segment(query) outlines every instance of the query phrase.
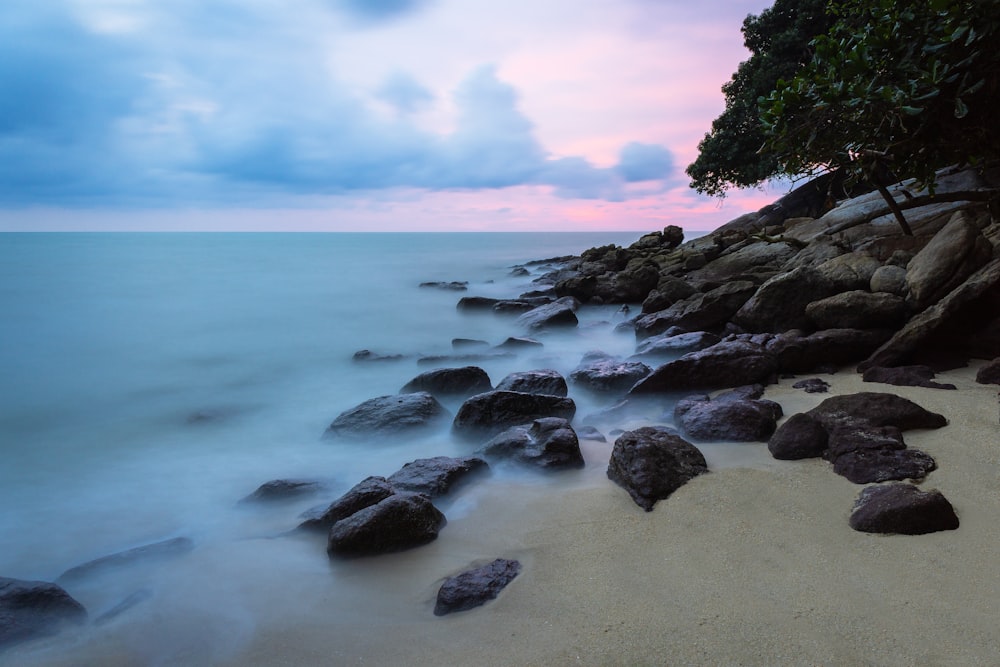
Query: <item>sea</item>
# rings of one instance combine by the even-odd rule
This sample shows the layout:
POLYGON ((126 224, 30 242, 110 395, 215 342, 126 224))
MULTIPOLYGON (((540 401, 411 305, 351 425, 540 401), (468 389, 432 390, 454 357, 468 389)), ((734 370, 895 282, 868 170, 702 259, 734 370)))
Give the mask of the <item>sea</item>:
MULTIPOLYGON (((514 317, 456 309, 461 296, 511 297, 541 287, 537 281, 553 264, 528 262, 578 253, 593 246, 634 243, 642 232, 583 232, 579 233, 6 233, 0 240, 0 576, 51 582, 67 569, 105 555, 177 537, 191 538, 197 551, 226 543, 226 569, 240 571, 240 557, 262 559, 261 551, 238 545, 261 539, 275 540, 298 524, 300 512, 332 500, 369 475, 388 475, 415 458, 474 453, 443 429, 431 435, 356 442, 332 441, 321 436, 334 417, 370 398, 394 394, 413 377, 432 368, 422 357, 453 354, 453 338, 468 338, 494 345, 523 334, 514 317), (249 508, 239 500, 274 478, 319 481, 325 491, 293 502, 249 508), (466 291, 422 286, 423 282, 468 282, 466 291), (361 349, 393 359, 361 362, 353 358, 361 349)), ((223 586, 221 575, 184 573, 171 581, 154 566, 66 588, 86 606, 92 621, 129 599, 140 603, 103 623, 0 656, 0 662, 43 664, 97 642, 109 642, 144 664, 213 663, 235 647, 239 627, 247 633, 266 620, 234 612, 237 586, 223 586), (200 594, 214 598, 197 613, 184 602, 200 594)), ((617 305, 581 307, 576 330, 536 335, 543 347, 478 363, 495 384, 511 372, 551 367, 567 376, 591 350, 626 356, 634 351, 634 335, 617 327, 626 317, 617 305)), ((293 542, 293 547, 268 547, 269 567, 280 571, 284 552, 317 568, 329 567, 325 551, 293 542)), ((571 389, 580 416, 604 408, 599 400, 571 389)), ((587 465, 591 479, 602 478, 610 445, 587 465)), ((457 501, 446 509, 450 520, 475 510, 457 501)), ((526 484, 545 484, 540 476, 506 470, 497 475, 525 475, 526 484)))

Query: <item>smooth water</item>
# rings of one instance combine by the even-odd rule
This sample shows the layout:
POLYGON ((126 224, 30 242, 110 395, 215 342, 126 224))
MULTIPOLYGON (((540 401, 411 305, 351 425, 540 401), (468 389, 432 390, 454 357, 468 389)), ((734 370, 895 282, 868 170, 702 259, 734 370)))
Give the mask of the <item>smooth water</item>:
MULTIPOLYGON (((628 245, 640 233, 558 234, 0 234, 0 453, 0 576, 51 581, 68 568, 94 558, 169 537, 188 536, 199 546, 276 535, 295 526, 298 511, 332 499, 368 475, 388 475, 415 457, 470 454, 468 446, 453 442, 446 429, 429 437, 347 444, 320 439, 326 427, 339 413, 371 397, 395 393, 414 376, 433 367, 417 363, 421 355, 451 353, 453 337, 474 338, 497 344, 518 332, 513 317, 457 312, 455 304, 462 295, 513 296, 538 287, 532 281, 548 267, 531 266, 532 276, 512 277, 511 266, 609 243, 628 245), (279 507, 248 510, 237 502, 267 479, 312 478, 328 484, 328 494, 279 507), (360 349, 404 356, 400 361, 357 363, 351 356, 360 349), (467 293, 418 287, 423 281, 470 281, 467 293)), ((549 367, 568 375, 588 350, 627 355, 634 350, 634 337, 613 331, 623 316, 612 306, 581 308, 581 326, 569 333, 542 335, 543 349, 481 363, 495 384, 509 372, 549 367)), ((95 614, 132 591, 109 584, 96 589, 72 590, 95 614)), ((592 398, 573 394, 580 415, 599 407, 592 398)))

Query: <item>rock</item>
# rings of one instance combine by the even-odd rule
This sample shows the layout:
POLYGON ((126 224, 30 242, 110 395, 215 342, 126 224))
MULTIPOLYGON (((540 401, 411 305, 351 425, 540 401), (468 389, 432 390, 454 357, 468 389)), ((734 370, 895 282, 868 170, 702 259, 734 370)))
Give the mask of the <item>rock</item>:
POLYGON ((650 512, 657 501, 666 498, 691 479, 708 471, 707 463, 698 449, 680 437, 661 427, 643 427, 632 431, 626 431, 615 442, 607 470, 609 479, 626 489, 636 504, 650 512))
POLYGON ((454 291, 466 291, 468 288, 468 281, 427 281, 419 283, 419 287, 424 288, 431 288, 454 291))
POLYGON ((878 367, 868 368, 863 375, 863 381, 884 383, 899 386, 914 386, 930 388, 956 390, 956 385, 933 382, 936 373, 930 367, 922 365, 914 365, 890 368, 878 367))
POLYGON ((783 415, 780 405, 772 401, 749 398, 741 398, 730 393, 720 396, 713 400, 703 397, 678 401, 674 411, 674 419, 685 435, 694 440, 709 441, 732 441, 737 442, 766 441, 775 431, 777 419, 783 415))
POLYGON ((892 336, 892 331, 888 329, 861 330, 855 329, 829 329, 802 336, 800 331, 788 331, 769 340, 764 346, 766 351, 775 357, 778 372, 796 374, 826 371, 832 372, 847 364, 863 359, 892 336))
POLYGON ((515 300, 503 300, 494 305, 493 312, 500 315, 523 314, 533 310, 538 307, 538 304, 534 304, 523 301, 515 300))
POLYGON ((530 311, 523 314, 517 320, 517 325, 530 331, 536 331, 544 329, 557 328, 575 327, 579 324, 575 312, 579 303, 574 297, 562 297, 554 302, 544 305, 538 306, 530 311))
POLYGON ((891 338, 859 365, 860 372, 877 365, 889 367, 909 363, 924 344, 928 344, 936 336, 947 330, 949 325, 967 329, 966 319, 970 314, 974 318, 981 313, 993 313, 992 304, 1000 295, 1000 259, 993 259, 939 301, 913 317, 891 338))
POLYGON ((724 283, 736 280, 747 280, 762 282, 778 273, 786 262, 799 252, 799 248, 787 242, 767 242, 751 238, 729 249, 722 255, 703 267, 688 274, 687 278, 695 282, 724 283))
POLYGON ((840 428, 832 432, 829 436, 827 451, 823 452, 823 457, 827 460, 833 462, 842 455, 863 450, 901 450, 906 448, 901 431, 897 427, 891 426, 874 427, 870 426, 864 426, 857 428, 840 428))
POLYGON ((53 583, 38 581, 31 581, 0 577, 0 648, 24 641, 57 633, 65 626, 73 624, 82 624, 86 619, 87 613, 84 607, 59 586, 53 583))
POLYGON ((504 342, 496 346, 496 349, 505 350, 518 350, 538 348, 544 347, 542 342, 529 338, 521 337, 508 337, 504 342))
POLYGON ((455 338, 451 340, 452 348, 456 350, 471 349, 484 349, 489 347, 489 343, 485 340, 462 338, 455 338))
POLYGON ((873 275, 883 264, 875 258, 863 252, 850 252, 828 260, 817 267, 817 271, 830 282, 835 292, 855 291, 868 289, 873 275))
POLYGON ((668 276, 659 279, 657 286, 651 290, 642 304, 642 313, 647 314, 665 309, 681 300, 695 295, 697 291, 689 282, 673 276, 668 276))
POLYGON ((665 310, 642 316, 636 320, 636 336, 640 339, 646 338, 662 333, 675 325, 687 330, 710 330, 721 327, 738 311, 757 289, 753 283, 748 281, 734 281, 713 289, 706 293, 700 293, 684 299, 675 303, 665 310))
POLYGON ((278 501, 296 498, 315 493, 323 489, 324 485, 320 482, 308 480, 298 480, 278 479, 266 482, 260 485, 255 491, 241 499, 239 503, 278 501))
POLYGON ((993 257, 993 247, 973 222, 966 211, 959 211, 953 215, 949 221, 911 261, 907 268, 906 280, 913 306, 919 311, 943 298, 993 257))
POLYGON ((390 476, 387 481, 390 486, 398 490, 423 494, 433 499, 448 493, 457 485, 465 482, 474 475, 485 472, 489 465, 483 459, 475 457, 456 458, 443 456, 421 459, 407 463, 398 471, 390 476))
POLYGON ((977 373, 976 378, 976 382, 982 384, 1000 384, 1000 356, 980 368, 977 373))
POLYGON ((767 382, 776 371, 777 366, 775 356, 768 354, 760 345, 738 340, 725 340, 713 346, 696 352, 690 353, 659 367, 629 390, 630 395, 720 388, 767 382))
POLYGON ((878 268, 873 274, 869 284, 870 292, 877 293, 889 293, 901 297, 905 297, 907 293, 906 274, 906 267, 887 264, 878 268))
POLYGON ((609 393, 624 394, 637 382, 648 375, 651 371, 650 367, 643 363, 636 361, 597 360, 580 366, 570 373, 570 379, 575 385, 596 393, 609 393))
POLYGON ((566 397, 568 393, 568 386, 564 377, 556 371, 551 369, 541 369, 529 371, 510 373, 498 383, 496 390, 534 394, 541 394, 566 397))
POLYGON ((748 301, 732 316, 732 321, 749 332, 781 332, 793 329, 805 329, 811 327, 811 322, 804 312, 808 304, 831 295, 836 291, 833 282, 818 270, 806 267, 799 267, 787 273, 777 275, 764 283, 748 301))
POLYGON ((920 480, 937 467, 933 458, 921 451, 912 449, 859 449, 839 456, 833 462, 834 472, 857 484, 863 484, 893 480, 915 479, 920 480))
POLYGON ((153 592, 148 589, 140 589, 135 591, 122 600, 113 607, 99 615, 93 622, 95 626, 102 626, 120 616, 144 601, 153 597, 153 592))
POLYGON ((464 398, 479 393, 492 390, 492 384, 486 371, 476 366, 466 366, 459 368, 440 368, 422 373, 411 380, 401 388, 400 393, 426 392, 436 397, 459 397, 464 398))
POLYGON ((520 561, 498 558, 491 563, 462 573, 445 581, 438 591, 434 614, 440 616, 477 607, 496 598, 499 594, 521 571, 520 561))
POLYGON ((494 361, 504 359, 511 359, 515 357, 515 354, 511 352, 502 352, 491 351, 487 352, 454 354, 446 355, 430 355, 417 358, 417 365, 424 366, 430 365, 439 366, 443 364, 459 364, 480 363, 486 361, 494 361))
POLYGON ((461 311, 491 311, 496 304, 500 301, 500 299, 487 297, 475 296, 463 297, 457 303, 456 308, 461 311))
POLYGON ((352 359, 355 362, 371 362, 398 361, 403 359, 406 357, 401 354, 379 354, 367 349, 357 351, 353 354, 352 359))
POLYGON ((600 442, 607 442, 606 438, 595 426, 582 426, 576 430, 578 438, 584 440, 588 440, 600 442))
POLYGON ((638 344, 632 359, 637 359, 663 357, 676 357, 685 353, 705 349, 720 342, 721 338, 717 335, 702 331, 683 333, 672 333, 668 332, 645 339, 638 344))
POLYGON ((340 414, 330 425, 324 435, 338 437, 359 438, 371 436, 384 436, 425 431, 437 426, 449 416, 448 412, 430 393, 424 392, 378 397, 366 401, 340 414))
POLYGON ((836 396, 826 399, 807 413, 820 422, 830 432, 839 429, 854 429, 873 426, 893 426, 901 430, 939 428, 948 424, 944 416, 928 411, 910 400, 893 394, 869 392, 859 393, 836 396))
POLYGON ((950 502, 937 489, 925 492, 911 484, 898 483, 865 488, 861 491, 852 511, 849 521, 851 528, 861 532, 891 534, 917 535, 959 528, 959 520, 950 502))
POLYGON ((299 525, 299 529, 314 530, 327 530, 340 520, 346 518, 367 507, 374 505, 396 493, 396 489, 383 477, 372 476, 367 478, 353 487, 345 494, 333 502, 316 516, 308 518, 299 525))
POLYGON ((524 464, 546 469, 580 468, 584 466, 584 460, 580 450, 578 437, 567 420, 556 417, 535 419, 530 425, 515 426, 502 432, 484 445, 481 451, 484 456, 493 459, 508 459, 524 464))
POLYGON ((818 329, 885 329, 898 327, 906 320, 906 302, 900 297, 882 292, 877 293, 855 290, 834 295, 808 304, 806 308, 806 315, 818 329))
POLYGON ((774 433, 768 441, 768 449, 775 459, 784 460, 796 460, 821 456, 827 448, 828 440, 828 434, 821 424, 806 413, 798 413, 788 418, 774 433))
POLYGON ((792 385, 793 388, 802 389, 807 393, 827 393, 830 386, 830 384, 820 378, 810 378, 798 381, 792 385))
POLYGON ((410 493, 396 493, 335 523, 330 530, 327 549, 330 557, 352 557, 374 555, 410 549, 434 541, 447 520, 426 495, 410 493))
POLYGON ((453 422, 453 433, 462 439, 485 441, 513 426, 529 423, 544 417, 561 417, 571 421, 576 411, 576 405, 572 399, 555 395, 532 394, 512 391, 497 390, 474 396, 466 400, 459 410, 453 422))
POLYGON ((94 576, 98 576, 109 571, 145 562, 159 561, 185 554, 194 549, 194 542, 188 537, 178 537, 133 548, 95 559, 74 567, 67 570, 57 578, 56 582, 60 584, 75 582, 94 576))

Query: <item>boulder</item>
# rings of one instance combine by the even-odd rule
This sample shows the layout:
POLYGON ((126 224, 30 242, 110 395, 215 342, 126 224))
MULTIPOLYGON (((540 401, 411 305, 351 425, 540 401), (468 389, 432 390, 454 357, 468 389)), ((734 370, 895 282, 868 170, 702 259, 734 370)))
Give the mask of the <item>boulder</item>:
POLYGON ((438 457, 419 459, 406 464, 386 480, 396 490, 423 494, 433 499, 448 493, 456 486, 469 480, 472 476, 485 472, 489 465, 483 459, 475 457, 465 457, 459 458, 440 456, 438 457))
POLYGON ((636 336, 640 339, 646 338, 662 333, 671 327, 676 326, 690 331, 720 329, 751 297, 757 289, 753 282, 746 281, 733 281, 704 293, 700 293, 681 300, 662 311, 642 316, 636 320, 636 336))
POLYGON ((739 386, 769 381, 777 369, 776 359, 759 345, 740 340, 725 340, 709 348, 687 354, 659 367, 630 390, 629 395, 711 389, 739 386))
POLYGON ((568 396, 568 386, 564 377, 556 371, 551 369, 539 369, 537 370, 511 373, 502 379, 497 385, 496 390, 558 396, 568 396))
POLYGON ((621 361, 610 359, 604 359, 589 362, 580 366, 570 373, 570 380, 577 386, 596 393, 607 393, 624 394, 637 382, 648 375, 651 371, 650 367, 638 361, 621 361))
POLYGON ((751 238, 736 246, 731 247, 723 254, 703 267, 688 274, 687 278, 695 282, 724 283, 736 280, 747 280, 762 282, 780 271, 782 266, 800 251, 798 247, 783 241, 769 242, 751 238))
POLYGON ((649 292, 642 304, 642 313, 646 314, 656 312, 667 308, 681 300, 695 295, 697 291, 689 282, 673 276, 668 276, 659 279, 657 286, 649 292))
POLYGON ((694 477, 708 472, 707 464, 701 452, 691 444, 662 427, 644 427, 631 431, 626 431, 615 442, 607 470, 607 477, 624 488, 638 505, 647 511, 651 511, 657 501, 668 497, 675 491, 694 477))
POLYGON ((327 530, 340 520, 346 518, 367 507, 374 505, 396 493, 396 489, 383 477, 373 476, 367 478, 353 487, 346 493, 324 509, 309 517, 299 525, 299 529, 312 530, 327 530))
POLYGON ((579 324, 575 313, 579 302, 574 297, 563 297, 551 303, 539 306, 521 315, 517 320, 517 325, 530 331, 537 331, 545 329, 575 327, 579 324))
POLYGON ((400 393, 426 392, 436 397, 460 397, 464 398, 479 393, 492 390, 492 384, 486 371, 476 366, 466 366, 459 368, 441 368, 425 372, 418 375, 401 388, 400 393))
POLYGON ((781 332, 793 329, 805 329, 811 327, 811 322, 804 312, 808 304, 831 295, 836 292, 835 284, 816 268, 800 267, 786 273, 778 275, 764 283, 748 301, 732 316, 732 321, 747 331, 754 332, 781 332))
POLYGON ((576 411, 576 405, 572 399, 555 395, 535 394, 520 392, 497 390, 474 396, 466 400, 459 410, 453 422, 453 433, 463 439, 485 441, 513 426, 529 423, 544 417, 561 417, 571 421, 576 411))
POLYGON ((911 302, 915 309, 921 310, 941 299, 990 260, 993 255, 993 248, 966 211, 959 211, 953 215, 949 221, 911 261, 908 265, 906 279, 911 302))
POLYGON ((820 457, 827 448, 828 440, 828 434, 821 424, 806 413, 798 413, 788 418, 774 433, 768 441, 768 449, 775 459, 784 460, 795 460, 820 457))
POLYGON ((420 283, 418 287, 425 288, 431 288, 452 291, 466 291, 468 288, 468 281, 426 281, 420 283))
POLYGON ((438 426, 449 416, 448 411, 429 393, 423 392, 377 397, 366 401, 340 414, 330 425, 324 435, 330 437, 364 438, 370 436, 384 436, 425 431, 438 426))
POLYGON ((671 329, 661 334, 645 339, 638 343, 632 359, 667 357, 675 358, 688 352, 703 350, 722 341, 717 335, 702 331, 682 333, 673 333, 671 329))
POLYGON ((377 353, 367 349, 356 351, 352 356, 352 360, 355 362, 372 362, 399 361, 405 359, 405 355, 399 354, 385 354, 377 353))
POLYGON ((596 441, 599 442, 607 442, 606 436, 593 426, 582 426, 576 430, 579 439, 596 441))
POLYGON ((478 339, 458 338, 453 338, 451 342, 452 348, 456 350, 481 349, 486 349, 490 345, 487 341, 478 339))
POLYGON ((805 313, 817 329, 886 329, 898 327, 906 320, 906 303, 901 297, 883 292, 874 293, 860 290, 854 290, 834 295, 808 304, 805 313))
POLYGON ((567 419, 555 417, 535 419, 531 424, 512 427, 499 434, 486 443, 481 450, 483 455, 491 459, 505 459, 532 466, 547 469, 579 468, 584 466, 584 461, 579 445, 578 437, 567 419))
POLYGON ((934 382, 935 372, 932 368, 924 365, 912 365, 891 368, 879 367, 868 368, 863 374, 863 381, 884 383, 899 386, 914 386, 939 389, 956 390, 955 384, 934 382))
POLYGON ((88 614, 84 607, 59 586, 53 583, 0 577, 0 650, 9 645, 57 633, 67 625, 84 623, 88 614))
POLYGON ((260 485, 255 491, 241 499, 239 503, 261 502, 280 501, 298 498, 316 493, 323 490, 324 486, 321 482, 309 480, 300 480, 279 479, 266 482, 260 485))
POLYGON ((114 570, 142 563, 160 561, 188 553, 194 549, 194 543, 189 537, 177 537, 136 547, 98 558, 74 567, 67 570, 56 579, 56 583, 63 585, 69 583, 80 581, 90 577, 101 575, 114 570))
POLYGON ((330 557, 354 557, 380 554, 404 550, 423 545, 436 539, 441 529, 446 523, 445 516, 435 507, 426 495, 411 493, 396 493, 335 523, 330 530, 327 549, 330 557))
POLYGON ((887 264, 878 268, 873 274, 869 284, 869 289, 874 293, 889 293, 901 297, 905 297, 907 293, 906 274, 906 270, 904 266, 891 265, 887 264))
POLYGON ((976 382, 982 384, 1000 384, 1000 356, 981 367, 978 371, 976 377, 976 382))
POLYGON ((694 440, 707 441, 732 441, 739 442, 766 441, 775 431, 777 419, 782 416, 782 410, 779 404, 768 400, 761 400, 755 396, 749 399, 731 392, 711 400, 707 397, 700 397, 684 399, 678 402, 674 411, 674 419, 685 435, 694 440))
POLYGON ((817 270, 824 278, 828 280, 835 292, 855 291, 868 289, 873 275, 883 265, 880 261, 865 252, 851 252, 830 259, 818 265, 817 270))
POLYGON ((531 338, 523 337, 508 337, 504 342, 496 346, 496 349, 501 350, 515 350, 536 349, 545 346, 541 342, 531 338))
POLYGON ((829 329, 804 335, 799 331, 789 331, 770 339, 764 346, 766 351, 775 357, 778 372, 795 374, 825 371, 832 372, 847 364, 854 363, 866 357, 892 336, 892 330, 886 329, 829 329))
POLYGON ((807 393, 827 393, 831 385, 820 378, 809 378, 795 382, 791 387, 804 390, 807 393))
POLYGON ((838 456, 833 462, 834 472, 857 484, 864 484, 895 480, 913 479, 920 480, 937 467, 933 458, 923 452, 913 449, 883 449, 858 449, 838 456))
POLYGON ((912 484, 897 483, 885 485, 873 486, 863 489, 856 501, 848 523, 856 531, 872 533, 917 535, 946 530, 956 530, 959 526, 959 520, 950 502, 938 490, 922 491, 912 484))
POLYGON ((520 573, 521 565, 519 561, 499 558, 490 563, 467 571, 445 580, 438 592, 434 612, 435 616, 442 616, 450 613, 472 609, 496 598, 503 589, 520 573))
POLYGON ((460 311, 491 311, 496 304, 500 301, 500 299, 487 297, 475 296, 462 297, 458 302, 456 307, 460 311))
POLYGON ((827 460, 833 462, 842 455, 864 450, 902 450, 906 448, 901 431, 895 426, 883 426, 877 427, 865 425, 857 428, 846 427, 837 429, 829 434, 827 450, 822 455, 827 460))
POLYGON ((944 416, 928 411, 910 400, 893 394, 869 392, 859 393, 836 396, 826 399, 807 413, 820 422, 830 432, 840 429, 855 429, 863 427, 893 426, 901 430, 939 428, 948 424, 944 416))

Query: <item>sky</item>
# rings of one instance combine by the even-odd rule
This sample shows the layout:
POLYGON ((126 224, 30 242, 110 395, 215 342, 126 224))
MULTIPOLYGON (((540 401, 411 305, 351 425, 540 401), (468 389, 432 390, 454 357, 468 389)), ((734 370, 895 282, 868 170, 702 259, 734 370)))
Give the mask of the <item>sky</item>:
POLYGON ((734 192, 722 201, 694 194, 683 169, 697 156, 697 145, 725 104, 720 88, 747 54, 739 31, 744 17, 770 6, 770 0, 134 0, 5 0, 0 23, 0 230, 558 231, 653 230, 671 224, 705 231, 775 200, 787 187, 734 192))

